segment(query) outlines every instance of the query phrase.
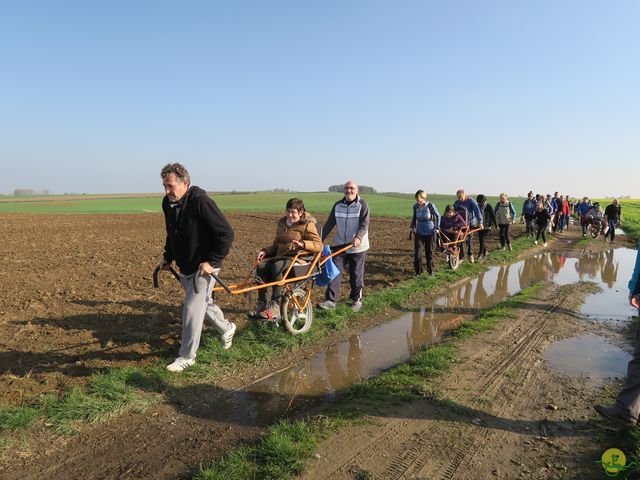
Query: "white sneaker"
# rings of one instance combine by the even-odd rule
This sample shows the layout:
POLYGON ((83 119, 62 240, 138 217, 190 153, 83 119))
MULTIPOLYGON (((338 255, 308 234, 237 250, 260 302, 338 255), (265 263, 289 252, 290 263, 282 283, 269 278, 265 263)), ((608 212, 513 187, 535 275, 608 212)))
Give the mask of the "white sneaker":
POLYGON ((353 302, 351 308, 352 312, 356 313, 359 312, 362 307, 362 301, 358 300, 358 301, 353 302))
POLYGON ((547 243, 546 241, 543 245, 543 247, 547 247, 547 243))
POLYGON ((538 241, 536 239, 534 242, 535 245, 538 245, 538 241))
POLYGON ((475 260, 473 255, 469 255, 469 262, 471 263, 475 263, 475 260))
POLYGON ((189 359, 182 357, 177 357, 173 363, 167 365, 166 369, 171 372, 181 372, 194 364, 195 364, 195 359, 189 359))
POLYGON ((221 335, 221 339, 222 345, 224 350, 231 348, 232 344, 233 337, 236 331, 236 326, 233 322, 228 322, 231 324, 231 328, 228 331, 221 335))
POLYGON ((332 301, 328 300, 325 301, 320 303, 318 303, 318 307, 323 310, 330 310, 335 309, 336 305, 336 303, 332 301))

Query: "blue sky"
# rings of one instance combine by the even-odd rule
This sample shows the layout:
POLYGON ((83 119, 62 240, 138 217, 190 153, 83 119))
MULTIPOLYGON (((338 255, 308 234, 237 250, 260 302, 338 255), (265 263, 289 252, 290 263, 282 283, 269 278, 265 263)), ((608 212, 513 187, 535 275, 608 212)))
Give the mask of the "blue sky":
POLYGON ((49 189, 52 193, 112 193, 161 191, 159 171, 166 162, 181 161, 192 171, 193 183, 210 190, 245 190, 285 188, 307 191, 321 190, 350 178, 383 191, 450 193, 461 187, 472 193, 524 195, 529 189, 595 196, 626 194, 640 199, 640 32, 640 1, 378 1, 374 0, 272 1, 23 1, 0 2, 0 159, 5 174, 0 177, 0 193, 12 193, 15 188, 49 189))

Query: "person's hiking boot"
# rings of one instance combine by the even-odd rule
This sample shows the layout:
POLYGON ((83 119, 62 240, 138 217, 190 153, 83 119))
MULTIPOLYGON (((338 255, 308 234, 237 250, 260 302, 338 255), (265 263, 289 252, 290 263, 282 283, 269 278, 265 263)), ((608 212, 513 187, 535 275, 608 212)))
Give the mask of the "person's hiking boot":
POLYGON ((265 300, 258 300, 258 301, 255 308, 249 311, 247 314, 248 317, 253 319, 258 318, 259 313, 266 309, 267 307, 267 301, 265 300))
POLYGON ((336 308, 336 303, 332 301, 328 300, 325 301, 320 303, 318 303, 318 307, 323 310, 331 310, 336 308))
POLYGON ((508 250, 511 251, 513 250, 513 248, 511 244, 508 244, 508 250))
POLYGON ((543 247, 547 247, 548 243, 546 242, 544 242, 543 247))
POLYGON ((351 306, 351 308, 352 312, 356 313, 360 311, 362 307, 362 301, 360 300, 356 301, 354 301, 351 306))
POLYGON ((595 405, 594 408, 599 414, 621 426, 628 427, 634 427, 637 422, 636 420, 626 416, 619 411, 615 406, 608 407, 601 405, 595 405))
POLYGON ((195 359, 189 359, 182 357, 178 357, 170 364, 166 366, 166 369, 171 372, 177 373, 183 371, 194 364, 195 364, 195 359))
POLYGON ((255 309, 254 310, 250 310, 247 314, 249 318, 254 319, 258 318, 259 314, 267 308, 267 302, 264 300, 259 300, 255 309))
POLYGON ((475 260, 473 255, 469 255, 468 258, 470 263, 475 263, 475 260))
POLYGON ((535 240, 534 243, 536 245, 538 245, 538 240, 535 240))
POLYGON ((259 318, 265 321, 274 321, 280 317, 280 308, 278 303, 274 301, 271 301, 266 309, 259 313, 259 318))
POLYGON ((221 340, 223 348, 224 349, 226 350, 231 348, 234 335, 236 331, 236 326, 233 322, 228 322, 231 324, 231 328, 221 335, 221 340))

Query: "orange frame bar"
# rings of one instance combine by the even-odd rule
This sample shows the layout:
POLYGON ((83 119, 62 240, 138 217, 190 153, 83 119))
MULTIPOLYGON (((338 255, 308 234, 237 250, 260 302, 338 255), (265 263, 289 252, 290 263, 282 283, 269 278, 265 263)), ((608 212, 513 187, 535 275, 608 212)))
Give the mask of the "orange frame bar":
MULTIPOLYGON (((308 255, 308 252, 300 251, 293 257, 291 263, 283 274, 283 278, 279 281, 255 285, 251 285, 252 272, 249 273, 241 283, 227 285, 232 290, 231 294, 236 295, 246 293, 273 286, 280 286, 308 279, 316 265, 321 266, 334 256, 338 255, 350 249, 354 245, 350 244, 342 248, 321 259, 321 252, 315 254, 312 262, 304 265, 308 265, 307 274, 305 275, 292 278, 287 278, 293 267, 296 266, 296 262, 301 255, 308 255)), ((224 290, 223 286, 217 286, 212 289, 213 292, 224 290)), ((305 304, 308 303, 308 297, 305 304)), ((257 262, 256 266, 261 263, 257 262)))
POLYGON ((460 243, 465 240, 470 235, 476 232, 482 230, 479 228, 473 230, 469 230, 469 227, 462 227, 457 233, 456 240, 444 243, 442 243, 442 247, 449 245, 460 243), (462 231, 466 229, 468 231, 462 231))

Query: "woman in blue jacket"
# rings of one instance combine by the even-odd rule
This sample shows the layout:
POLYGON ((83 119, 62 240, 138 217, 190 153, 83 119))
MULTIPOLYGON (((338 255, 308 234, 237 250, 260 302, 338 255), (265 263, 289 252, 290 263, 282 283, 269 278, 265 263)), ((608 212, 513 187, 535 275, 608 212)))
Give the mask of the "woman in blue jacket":
POLYGON ((432 203, 427 201, 425 192, 422 190, 418 190, 415 195, 416 202, 413 207, 413 215, 410 227, 414 237, 414 266, 415 274, 419 275, 423 273, 422 262, 423 251, 426 252, 426 267, 429 275, 433 275, 433 249, 435 234, 437 233, 440 220, 440 215, 436 206, 432 203))

